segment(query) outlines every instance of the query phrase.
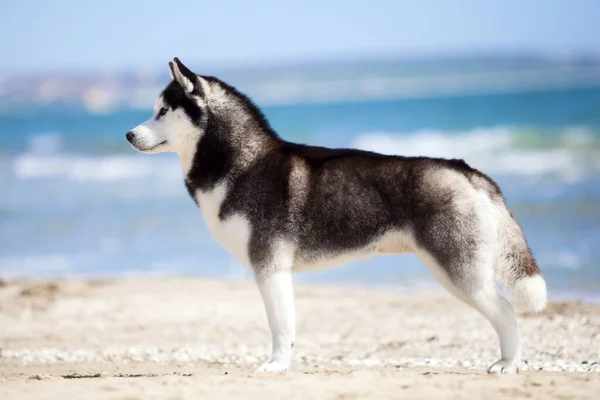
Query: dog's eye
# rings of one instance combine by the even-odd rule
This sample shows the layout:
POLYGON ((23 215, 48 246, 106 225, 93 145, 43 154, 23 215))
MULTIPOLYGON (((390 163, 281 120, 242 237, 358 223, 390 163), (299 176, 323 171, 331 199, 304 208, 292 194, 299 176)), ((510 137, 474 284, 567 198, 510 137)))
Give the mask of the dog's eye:
POLYGON ((164 116, 167 113, 168 109, 164 107, 160 109, 158 113, 158 117, 164 116))

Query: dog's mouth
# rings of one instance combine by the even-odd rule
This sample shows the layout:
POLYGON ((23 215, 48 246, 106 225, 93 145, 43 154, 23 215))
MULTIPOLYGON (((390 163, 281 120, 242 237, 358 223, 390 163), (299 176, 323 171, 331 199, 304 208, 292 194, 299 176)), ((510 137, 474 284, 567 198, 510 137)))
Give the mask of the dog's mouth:
POLYGON ((149 152, 153 151, 158 148, 166 144, 168 142, 165 140, 153 146, 146 148, 138 148, 136 147, 139 151, 144 152, 149 152))

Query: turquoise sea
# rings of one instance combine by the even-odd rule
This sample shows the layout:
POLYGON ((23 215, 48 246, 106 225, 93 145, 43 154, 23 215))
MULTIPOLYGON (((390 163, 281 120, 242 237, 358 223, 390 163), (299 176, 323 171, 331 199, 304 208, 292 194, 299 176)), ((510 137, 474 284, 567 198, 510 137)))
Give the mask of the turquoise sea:
MULTIPOLYGON (((0 278, 85 275, 106 276, 141 274, 188 274, 234 278, 250 275, 212 240, 197 209, 186 193, 175 154, 149 156, 134 152, 123 137, 128 130, 149 117, 152 110, 130 110, 98 114, 67 107, 40 108, 26 112, 0 113, 0 278)), ((444 95, 409 99, 308 103, 296 105, 267 106, 262 109, 281 136, 288 140, 337 147, 355 147, 394 154, 461 158, 498 180, 510 207, 520 222, 550 287, 550 294, 600 298, 600 86, 593 87, 444 95)), ((427 285, 434 279, 415 256, 379 257, 331 270, 297 275, 299 281, 410 286, 427 285)))

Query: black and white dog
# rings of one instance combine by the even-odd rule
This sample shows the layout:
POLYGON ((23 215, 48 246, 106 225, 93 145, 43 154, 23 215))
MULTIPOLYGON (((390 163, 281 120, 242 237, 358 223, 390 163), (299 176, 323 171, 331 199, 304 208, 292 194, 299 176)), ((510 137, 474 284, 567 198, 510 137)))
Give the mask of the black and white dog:
POLYGON ((348 149, 332 149, 292 143, 280 138, 251 100, 231 86, 213 77, 195 75, 176 58, 169 64, 172 80, 157 99, 154 117, 127 133, 126 137, 135 149, 145 153, 175 152, 179 155, 187 189, 201 211, 214 238, 242 264, 253 271, 265 306, 272 335, 272 356, 257 370, 274 372, 287 370, 290 366, 295 333, 295 317, 292 272, 335 266, 376 254, 416 253, 438 279, 454 296, 481 312, 491 323, 500 340, 501 359, 489 367, 488 372, 513 373, 519 370, 521 353, 520 336, 512 305, 498 293, 496 281, 534 310, 544 309, 547 299, 546 286, 519 225, 506 207, 501 191, 490 178, 459 160, 393 156, 348 149))

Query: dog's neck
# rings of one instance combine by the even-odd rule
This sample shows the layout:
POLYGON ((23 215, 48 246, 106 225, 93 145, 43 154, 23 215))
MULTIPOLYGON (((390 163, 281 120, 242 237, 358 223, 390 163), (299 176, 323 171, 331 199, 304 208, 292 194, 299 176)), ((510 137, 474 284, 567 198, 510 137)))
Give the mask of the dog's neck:
POLYGON ((207 190, 222 178, 240 173, 252 165, 266 153, 272 150, 280 144, 280 140, 258 108, 245 96, 232 87, 215 80, 210 82, 210 87, 205 83, 203 87, 205 93, 203 106, 205 119, 201 121, 203 132, 198 138, 190 139, 195 143, 188 143, 179 153, 181 163, 188 189, 190 185, 195 189, 207 190))
POLYGON ((180 164, 185 178, 188 174, 192 167, 196 150, 198 143, 198 138, 192 136, 187 140, 181 144, 180 148, 175 152, 179 155, 180 164))

